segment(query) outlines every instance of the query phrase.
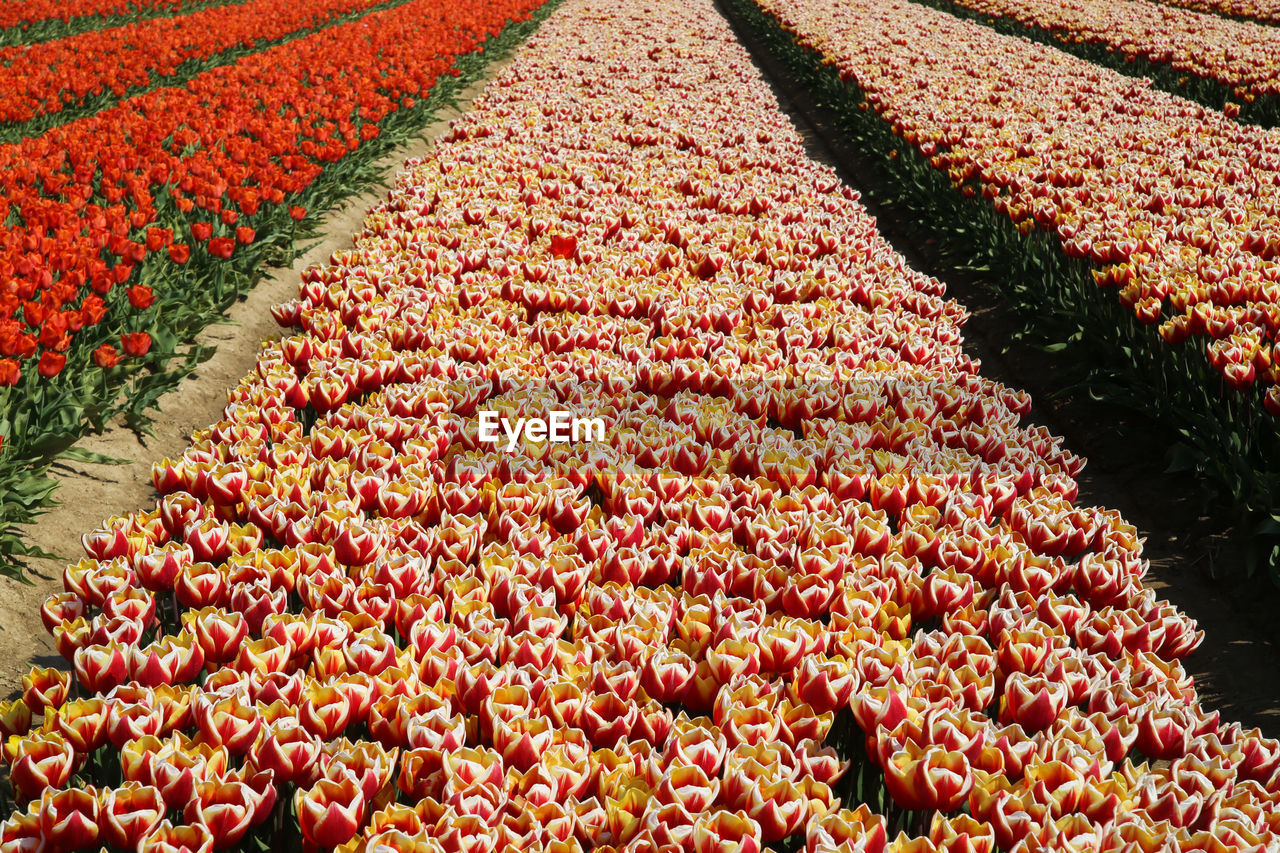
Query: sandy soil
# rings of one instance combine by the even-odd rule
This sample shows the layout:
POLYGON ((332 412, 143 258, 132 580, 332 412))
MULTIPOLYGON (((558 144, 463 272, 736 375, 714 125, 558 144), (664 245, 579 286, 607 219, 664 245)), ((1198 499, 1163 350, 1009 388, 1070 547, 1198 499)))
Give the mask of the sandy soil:
MULTIPOLYGON (((153 420, 154 436, 141 440, 123 424, 112 424, 103 434, 87 436, 77 445, 83 449, 133 461, 129 465, 113 466, 75 463, 55 468, 60 505, 45 515, 29 531, 29 541, 66 560, 30 560, 27 573, 30 585, 0 577, 0 700, 19 692, 21 679, 31 666, 64 666, 39 618, 39 607, 49 594, 62 589, 61 574, 67 562, 82 558, 81 536, 110 516, 152 506, 156 497, 150 479, 151 464, 162 457, 180 455, 193 432, 217 421, 225 404, 227 390, 252 368, 261 342, 279 338, 282 332, 269 313, 269 307, 297 295, 302 271, 328 258, 333 251, 350 247, 370 207, 386 198, 382 187, 352 198, 323 218, 317 245, 287 268, 269 270, 248 295, 231 308, 226 322, 206 327, 197 340, 217 347, 216 354, 160 401, 160 410, 153 420)), ((502 58, 489 65, 484 77, 465 89, 457 99, 457 108, 439 111, 437 119, 409 142, 379 161, 389 180, 408 158, 421 157, 506 63, 502 58)))

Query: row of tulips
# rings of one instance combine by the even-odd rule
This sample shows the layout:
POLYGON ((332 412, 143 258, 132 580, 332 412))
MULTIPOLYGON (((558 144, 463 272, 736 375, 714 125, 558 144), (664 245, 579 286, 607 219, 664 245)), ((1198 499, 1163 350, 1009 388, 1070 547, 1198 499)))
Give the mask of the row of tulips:
POLYGON ((1161 0, 1163 4, 1227 17, 1260 22, 1273 25, 1280 24, 1280 4, 1274 0, 1161 0))
POLYGON ((0 45, 26 44, 69 36, 105 27, 118 26, 150 18, 178 15, 211 5, 228 6, 243 0, 74 0, 67 2, 52 0, 23 0, 23 2, 7 2, 0 6, 0 45))
POLYGON ((5 284, 0 313, 9 326, 0 340, 0 355, 31 361, 47 349, 64 350, 68 322, 58 323, 57 348, 38 340, 63 311, 91 292, 106 293, 117 283, 126 282, 149 255, 165 255, 180 264, 189 258, 192 245, 203 245, 213 257, 230 258, 238 244, 254 242, 253 228, 242 230, 262 208, 278 205, 307 188, 324 169, 379 134, 378 124, 397 110, 414 106, 454 62, 514 17, 528 15, 529 4, 452 4, 440 11, 437 0, 416 0, 198 74, 181 88, 163 88, 123 101, 116 107, 15 144, 0 146, 0 209, 10 223, 1 228, 0 275, 5 284))
POLYGON ((221 64, 292 34, 306 32, 377 4, 375 0, 336 0, 300 5, 274 0, 252 0, 239 5, 203 9, 173 18, 159 18, 53 41, 0 48, 0 122, 25 123, 17 127, 0 130, 3 136, 37 135, 50 122, 92 113, 138 89, 151 87, 165 78, 200 70, 204 64, 221 64), (46 117, 46 121, 24 124, 38 117, 46 117))
MULTIPOLYGON (((3 497, 0 514, 7 527, 27 519, 49 500, 49 484, 40 469, 85 430, 123 409, 132 422, 204 352, 190 347, 189 339, 242 292, 263 260, 289 258, 299 219, 374 180, 376 157, 410 134, 458 87, 461 74, 477 74, 489 54, 470 56, 482 42, 491 54, 517 41, 537 2, 439 4, 433 0, 417 0, 341 24, 197 75, 180 88, 163 88, 127 99, 111 109, 1 148, 4 226, 0 226, 0 379, 3 497)), ((0 535, 0 551, 22 552, 22 542, 11 528, 0 535)))
POLYGON ((1280 320, 1276 297, 1280 267, 1268 246, 1280 240, 1274 213, 1280 135, 1250 127, 1048 47, 992 32, 989 28, 928 8, 879 0, 839 3, 817 0, 787 5, 764 0, 757 4, 734 4, 814 84, 841 106, 842 125, 878 158, 876 167, 890 176, 881 197, 908 198, 918 212, 931 212, 975 268, 1016 270, 1021 281, 1007 291, 1032 315, 1045 316, 1113 354, 1106 368, 1132 382, 1127 399, 1137 400, 1188 436, 1197 451, 1197 463, 1243 514, 1275 512, 1280 494, 1280 451, 1267 412, 1280 413, 1280 389, 1273 347, 1280 320))
POLYGON ((959 9, 991 21, 1016 34, 1031 34, 1091 60, 1106 63, 1122 71, 1148 73, 1165 89, 1225 109, 1228 115, 1274 127, 1280 119, 1280 31, 1272 26, 1137 0, 1114 2, 1088 0, 1068 5, 1041 0, 925 0, 945 10, 959 9))
POLYGON ((960 347, 964 311, 893 251, 834 171, 815 163, 710 0, 568 0, 431 153, 405 173, 350 248, 312 270, 277 319, 300 330, 263 348, 254 370, 232 390, 222 419, 152 470, 160 501, 95 529, 40 615, 74 674, 35 668, 0 716, 18 810, 0 827, 0 843, 16 848, 297 849, 472 851, 834 851, 1262 850, 1276 842, 1280 744, 1223 722, 1201 706, 1180 660, 1200 642, 1195 624, 1143 587, 1141 540, 1117 512, 1075 506, 1080 461, 1044 429, 1024 424, 1029 398, 982 378, 960 347), (601 422, 603 433, 578 443, 524 438, 498 447, 484 428, 493 413, 511 422, 561 413, 601 422))

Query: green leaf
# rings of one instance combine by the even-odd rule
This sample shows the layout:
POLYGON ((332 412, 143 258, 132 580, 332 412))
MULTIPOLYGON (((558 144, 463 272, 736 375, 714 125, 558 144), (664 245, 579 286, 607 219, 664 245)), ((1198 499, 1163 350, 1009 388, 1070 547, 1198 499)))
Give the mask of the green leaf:
POLYGON ((1164 473, 1181 473, 1195 470, 1197 466, 1203 459, 1203 454, 1186 444, 1178 443, 1171 446, 1166 454, 1168 464, 1164 473))
POLYGON ((71 447, 61 453, 58 458, 62 460, 84 463, 107 465, 124 465, 131 464, 132 460, 99 453, 82 448, 71 447))

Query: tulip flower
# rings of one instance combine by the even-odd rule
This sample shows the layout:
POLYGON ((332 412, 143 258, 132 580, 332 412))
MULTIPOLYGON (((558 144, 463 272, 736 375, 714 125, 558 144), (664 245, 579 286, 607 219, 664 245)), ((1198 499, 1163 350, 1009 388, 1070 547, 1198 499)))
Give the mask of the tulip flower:
POLYGON ((133 782, 125 782, 122 787, 106 789, 100 793, 100 816, 99 826, 103 838, 108 844, 119 847, 136 847, 142 839, 158 827, 165 814, 166 807, 158 789, 133 782))
POLYGON ((93 846, 99 838, 99 801, 94 791, 78 788, 57 791, 46 789, 41 798, 39 810, 41 831, 44 839, 56 849, 74 850, 93 846))
POLYGON ((322 746, 321 741, 301 726, 285 724, 265 729, 249 751, 249 759, 253 767, 272 772, 277 781, 304 785, 311 780, 322 746))
POLYGON ((12 735, 5 744, 5 758, 9 765, 9 777, 15 793, 20 799, 27 800, 38 798, 46 788, 61 788, 69 779, 74 769, 76 754, 73 745, 56 732, 34 733, 27 736, 12 735))
POLYGON ((13 735, 25 735, 30 730, 32 719, 31 709, 23 699, 16 699, 8 702, 0 703, 0 740, 6 740, 13 735))
POLYGON ((237 845, 253 822, 256 812, 254 795, 249 786, 242 782, 205 781, 195 786, 192 799, 185 805, 184 816, 188 824, 197 824, 205 826, 213 838, 214 849, 226 849, 237 845))
POLYGON ((107 738, 108 707, 106 702, 100 698, 72 700, 62 707, 53 722, 57 729, 75 749, 77 753, 88 756, 104 744, 107 738))
POLYGON ((364 820, 365 812, 365 799, 358 782, 349 775, 342 775, 338 780, 322 779, 306 790, 299 789, 295 799, 295 806, 301 831, 309 842, 318 846, 331 848, 350 840, 358 831, 364 820))
POLYGON ((1049 727, 1066 706, 1067 696, 1065 685, 1042 678, 1029 676, 1017 671, 1006 680, 1005 693, 1001 701, 1001 721, 1016 723, 1031 731, 1038 731, 1049 727))
POLYGON ((961 753, 944 751, 936 746, 917 751, 908 748, 894 754, 884 768, 887 787, 896 801, 907 809, 937 809, 951 812, 962 802, 973 784, 973 778, 968 760, 961 753))
POLYGON ((202 824, 192 824, 175 826, 166 819, 161 822, 138 842, 138 848, 163 853, 210 853, 214 848, 214 835, 202 824))
POLYGON ((248 752, 256 740, 262 724, 262 717, 254 707, 243 704, 238 697, 231 696, 214 702, 203 696, 192 705, 199 732, 210 745, 226 747, 230 754, 239 756, 248 752))
POLYGON ((744 853, 757 853, 761 848, 760 826, 742 812, 711 811, 698 816, 695 820, 691 836, 694 850, 698 853, 715 853, 732 850, 744 853))
POLYGON ((73 620, 86 615, 86 604, 84 600, 78 593, 71 591, 50 594, 41 607, 41 618, 47 630, 52 631, 54 627, 66 621, 73 620))

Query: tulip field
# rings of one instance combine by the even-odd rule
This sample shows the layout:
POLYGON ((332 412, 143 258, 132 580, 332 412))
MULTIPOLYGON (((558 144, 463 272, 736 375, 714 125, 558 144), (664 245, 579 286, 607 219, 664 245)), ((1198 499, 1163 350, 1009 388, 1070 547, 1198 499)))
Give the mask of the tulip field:
POLYGON ((1273 0, 1163 0, 1163 5, 1179 7, 1209 13, 1214 13, 1226 17, 1274 24, 1280 22, 1280 4, 1273 0))
POLYGON ((1117 73, 1080 58, 923 5, 891 0, 805 0, 795 3, 730 1, 843 111, 850 134, 884 163, 895 191, 917 213, 965 244, 984 270, 1011 275, 1007 295, 1029 314, 1051 318, 1112 355, 1112 369, 1126 376, 1126 393, 1183 435, 1195 452, 1197 468, 1219 498, 1227 498, 1246 525, 1270 526, 1280 513, 1280 451, 1274 418, 1280 411, 1280 365, 1275 364, 1274 339, 1280 327, 1280 237, 1276 188, 1280 183, 1280 134, 1155 89, 1150 82, 1117 73))
MULTIPOLYGON (((0 850, 751 851, 1265 851, 1280 845, 1280 744, 1203 706, 1182 661, 1203 639, 1197 624, 1146 587, 1142 539, 1119 511, 1082 505, 1076 478, 1085 463, 1029 418, 1029 396, 984 377, 962 348, 966 312, 937 281, 910 268, 833 169, 815 162, 711 0, 565 0, 425 158, 410 162, 349 248, 305 272, 298 296, 274 309, 288 335, 264 346, 217 421, 151 469, 158 500, 84 534, 85 552, 39 611, 66 667, 34 667, 0 713, 9 786, 0 850), (581 440, 552 440, 557 415, 601 427, 581 440)), ((217 182, 239 161, 260 205, 283 205, 390 108, 359 86, 424 86, 417 50, 397 35, 421 23, 423 0, 369 14, 371 54, 301 40, 256 68, 272 88, 222 87, 214 97, 271 102, 253 132, 213 142, 187 121, 171 144, 138 134, 114 184, 145 198, 164 170, 217 160, 192 174, 217 182), (287 167, 253 153, 305 89, 289 89, 288 58, 329 85, 325 95, 370 122, 344 128, 321 111, 287 167)), ((959 129, 912 123, 913 109, 944 119, 948 107, 901 67, 865 90, 947 169, 1004 175, 1020 222, 1055 221, 1081 254, 1105 253, 1106 275, 1145 313, 1158 285, 1181 297, 1202 287, 1180 244, 1199 237, 1146 228, 1135 246, 1124 217, 1086 218, 1088 197, 1031 191, 1061 184, 964 159, 959 129)), ((1239 345, 1257 328, 1219 288, 1183 317, 1240 326, 1221 339, 1186 318, 1183 332, 1239 345)), ((183 245, 205 253, 240 226, 217 217, 137 249, 138 259, 183 245)), ((785 7, 815 38, 843 32, 824 0, 785 7)), ((897 26, 904 4, 843 0, 874 25, 897 26)), ((1061 147, 1073 188, 1108 175, 1061 147)), ((1084 132, 1062 137, 1117 167, 1126 157, 1084 132)), ((54 268, 95 280, 92 254, 70 254, 54 268)), ((1238 394, 1250 390, 1229 350, 1219 361, 1238 394)), ((1229 132, 1195 107, 1165 115, 1229 132)), ((170 197, 209 210, 197 180, 170 197)), ((20 257, 52 256, 65 249, 36 240, 20 257)), ((1125 92, 1136 114, 1165 96, 1125 92)), ((1168 189, 1170 207, 1195 190, 1187 183, 1168 189)), ((911 14, 941 28, 941 14, 911 6, 911 14)), ((953 33, 937 49, 967 49, 953 33)))
POLYGON ((237 0, 71 0, 23 0, 23 2, 7 2, 0 6, 0 45, 25 44, 43 41, 149 18, 171 16, 209 7, 226 7, 237 0))
MULTIPOLYGON (((6 233, 10 396, 72 375, 85 388, 153 349, 180 351, 165 318, 268 235, 289 249, 308 201, 329 200, 365 172, 341 168, 455 69, 487 38, 522 46, 427 154, 409 161, 348 247, 302 273, 298 295, 272 309, 285 336, 264 343, 217 420, 150 468, 156 499, 93 528, 38 613, 63 662, 29 669, 19 695, 0 700, 0 851, 193 851, 805 853, 1258 853, 1280 849, 1280 742, 1205 705, 1183 662, 1204 640, 1197 623, 1148 587, 1142 536, 1120 510, 1091 506, 1078 495, 1084 460, 1032 419, 1030 395, 989 378, 963 348, 967 310, 893 248, 850 185, 814 158, 713 0, 602 0, 292 4, 252 0, 226 7, 190 59, 243 50, 233 61, 92 113, 93 85, 31 84, 23 96, 85 114, 0 148, 6 233)), ((1052 250, 1097 266, 1091 289, 1111 288, 1169 352, 1199 346, 1232 404, 1280 412, 1280 376, 1269 369, 1279 239, 1264 189, 1280 170, 1272 135, 1054 51, 903 0, 734 0, 799 50, 818 54, 865 98, 864 120, 885 123, 959 199, 992 206, 1023 235, 1052 229, 1052 250), (1131 205, 1137 186, 1159 203, 1131 205)), ((118 91, 183 72, 179 55, 161 49, 118 71, 118 91)), ((177 39, 213 8, 125 24, 177 39)), ((109 68, 113 42, 90 40, 83 72, 109 68)), ((74 55, 50 42, 25 46, 61 63, 74 55)), ((96 4, 92 15, 139 10, 96 4)))
POLYGON ((1027 35, 1124 72, 1137 68, 1169 91, 1272 127, 1280 121, 1280 82, 1276 81, 1280 60, 1280 28, 1138 0, 1091 0, 1068 4, 1051 0, 932 0, 929 4, 943 10, 966 14, 1016 35, 1027 35))
POLYGON ((152 19, 131 25, 87 32, 73 37, 0 49, 0 121, 10 123, 5 129, 13 139, 33 134, 29 122, 39 117, 97 113, 84 103, 95 95, 107 102, 151 83, 190 70, 202 60, 219 57, 237 47, 247 53, 261 42, 274 41, 293 34, 301 35, 340 16, 364 11, 378 4, 364 0, 341 0, 304 5, 257 0, 233 6, 206 8, 180 17, 152 19))
POLYGON ((52 502, 52 482, 43 475, 80 436, 120 415, 142 430, 153 402, 209 353, 191 338, 249 288, 263 262, 291 260, 308 231, 307 210, 322 210, 377 177, 371 165, 484 66, 480 45, 494 53, 520 39, 541 3, 528 0, 440 3, 435 0, 324 0, 303 4, 250 0, 50 41, 0 48, 0 121, 0 202, 0 558, 27 552, 18 530, 52 502))

